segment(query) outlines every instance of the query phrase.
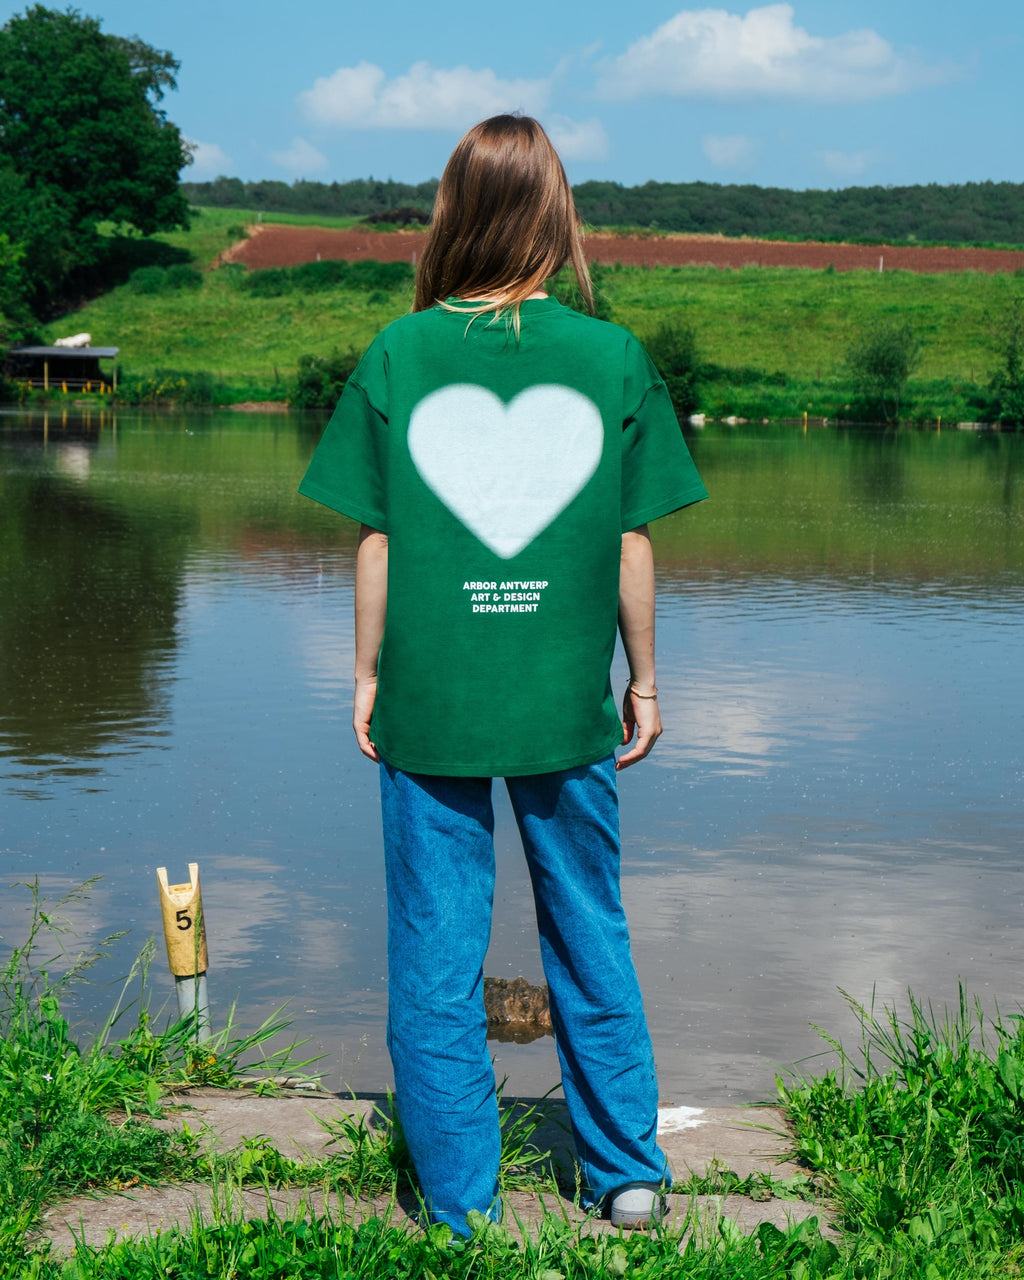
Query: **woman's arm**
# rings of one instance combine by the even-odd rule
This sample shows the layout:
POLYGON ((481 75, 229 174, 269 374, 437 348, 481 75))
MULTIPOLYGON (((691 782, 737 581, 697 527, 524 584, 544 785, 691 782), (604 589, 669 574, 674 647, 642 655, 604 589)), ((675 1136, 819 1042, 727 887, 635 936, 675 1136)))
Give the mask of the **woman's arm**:
POLYGON ((655 595, 653 554, 648 529, 646 525, 622 534, 618 617, 620 634, 629 666, 630 682, 623 701, 623 745, 628 745, 636 732, 636 745, 617 759, 616 768, 621 770, 646 757, 663 731, 657 699, 646 695, 656 694, 655 673, 655 595))
POLYGON ((371 719, 377 687, 377 664, 384 631, 387 595, 388 535, 363 524, 360 529, 355 576, 355 689, 353 707, 353 726, 361 752, 376 763, 381 758, 369 736, 371 719))

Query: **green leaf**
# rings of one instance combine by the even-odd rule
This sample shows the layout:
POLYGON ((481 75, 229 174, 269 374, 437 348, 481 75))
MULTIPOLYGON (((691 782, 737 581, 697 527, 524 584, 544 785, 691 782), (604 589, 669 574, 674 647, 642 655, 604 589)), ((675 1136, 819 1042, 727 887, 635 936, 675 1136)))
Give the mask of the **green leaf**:
POLYGON ((607 1275, 616 1278, 621 1278, 626 1274, 628 1267, 628 1258, 625 1248, 619 1243, 615 1243, 604 1260, 604 1268, 607 1275))
POLYGON ((996 1063, 997 1072, 1001 1083, 1014 1101, 1019 1101, 1024 1083, 1024 1063, 1004 1047, 999 1050, 996 1063))

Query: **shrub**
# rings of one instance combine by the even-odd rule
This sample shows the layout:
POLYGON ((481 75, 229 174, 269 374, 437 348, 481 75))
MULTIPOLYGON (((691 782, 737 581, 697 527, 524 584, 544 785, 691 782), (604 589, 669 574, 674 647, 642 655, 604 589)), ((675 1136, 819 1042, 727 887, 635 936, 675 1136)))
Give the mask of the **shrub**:
POLYGON ((222 279, 233 288, 240 289, 247 287, 246 283, 250 274, 247 267, 241 263, 230 262, 221 264, 217 269, 217 278, 222 279))
POLYGON ((407 284, 411 284, 416 272, 411 263, 401 262, 382 262, 370 259, 346 263, 345 283, 350 286, 368 291, 379 290, 393 290, 407 284))
POLYGON ((411 224, 428 225, 431 219, 430 213, 420 209, 409 206, 401 206, 396 208, 363 216, 362 221, 367 224, 380 224, 399 227, 411 224))
POLYGON ((160 294, 183 289, 197 290, 202 288, 203 280, 202 273, 186 263, 178 263, 165 267, 154 264, 141 267, 132 272, 127 283, 131 293, 145 295, 160 294))
POLYGON ((149 265, 137 269, 131 273, 128 282, 129 291, 136 294, 155 294, 163 292, 166 287, 166 272, 164 268, 156 265, 149 265))
POLYGON ((339 260, 322 260, 299 265, 291 269, 290 276, 294 288, 311 292, 326 291, 341 286, 345 281, 349 263, 339 260))
POLYGON ((347 288, 369 292, 389 292, 411 283, 414 277, 414 269, 409 262, 382 262, 370 259, 356 261, 328 260, 307 263, 291 268, 271 268, 250 272, 239 279, 240 286, 259 297, 276 297, 293 292, 321 292, 337 288, 347 288))
POLYGON ((334 408, 348 379, 359 362, 360 355, 351 347, 345 354, 334 352, 331 356, 303 355, 299 360, 294 390, 290 398, 290 404, 300 408, 334 408))
POLYGON ((854 337, 846 351, 845 363, 867 410, 879 414, 886 422, 898 421, 907 382, 919 362, 922 344, 908 321, 879 321, 861 329, 854 337))
POLYGON ((239 279, 239 286, 258 297, 278 297, 292 290, 292 277, 288 268, 271 268, 250 272, 239 279))
POLYGON ((692 327, 684 323, 665 321, 647 340, 647 349, 664 380, 677 412, 685 416, 696 412, 700 403, 699 386, 702 370, 695 333, 692 327))
POLYGON ((176 290, 180 289, 195 290, 201 289, 203 284, 203 276, 201 272, 188 264, 175 264, 165 269, 165 280, 167 288, 176 290))

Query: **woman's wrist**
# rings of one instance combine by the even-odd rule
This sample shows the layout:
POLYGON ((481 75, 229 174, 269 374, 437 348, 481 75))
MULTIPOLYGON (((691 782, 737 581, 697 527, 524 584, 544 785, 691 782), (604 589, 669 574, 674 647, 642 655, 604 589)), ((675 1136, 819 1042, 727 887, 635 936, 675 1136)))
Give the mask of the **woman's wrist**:
POLYGON ((653 678, 646 680, 631 676, 627 682, 626 691, 633 696, 648 700, 656 700, 658 695, 658 690, 653 678))

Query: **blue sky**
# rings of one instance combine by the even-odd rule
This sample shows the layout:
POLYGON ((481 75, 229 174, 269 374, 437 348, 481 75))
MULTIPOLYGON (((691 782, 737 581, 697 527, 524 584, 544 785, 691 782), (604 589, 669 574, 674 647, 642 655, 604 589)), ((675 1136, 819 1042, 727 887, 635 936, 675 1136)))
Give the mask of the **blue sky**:
MULTIPOLYGON (((179 91, 167 98, 168 113, 198 146, 187 176, 337 180, 370 175, 415 181, 438 175, 457 136, 477 118, 514 107, 539 115, 560 147, 572 180, 751 182, 792 188, 992 180, 1024 181, 1024 152, 1020 132, 1024 109, 1024 9, 1019 0, 796 0, 791 4, 684 8, 677 2, 590 0, 584 5, 521 0, 514 3, 302 0, 173 0, 83 0, 82 11, 99 17, 108 33, 140 36, 180 58, 179 91)), ((0 22, 25 8, 0 2, 0 22)))

